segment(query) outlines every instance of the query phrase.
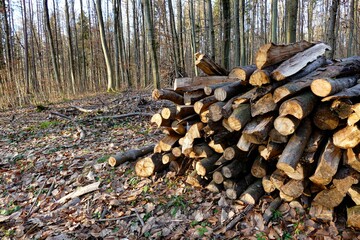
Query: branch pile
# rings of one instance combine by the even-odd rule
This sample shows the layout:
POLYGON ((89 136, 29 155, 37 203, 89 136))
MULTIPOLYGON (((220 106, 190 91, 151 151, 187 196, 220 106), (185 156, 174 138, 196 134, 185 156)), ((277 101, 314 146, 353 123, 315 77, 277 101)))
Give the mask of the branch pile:
POLYGON ((153 90, 154 100, 165 99, 174 102, 173 106, 163 109, 152 117, 151 122, 164 131, 164 137, 153 147, 153 155, 136 161, 135 170, 139 176, 146 177, 167 168, 180 175, 188 172, 187 183, 199 187, 204 187, 213 192, 224 191, 228 198, 240 200, 247 204, 255 204, 265 193, 279 196, 283 201, 290 201, 304 196, 311 200, 310 215, 314 218, 329 221, 334 220, 334 209, 347 200, 347 225, 360 228, 360 85, 359 81, 360 67, 360 57, 352 57, 334 61, 327 60, 323 55, 330 47, 323 43, 311 43, 304 41, 288 45, 266 44, 258 50, 254 65, 237 67, 228 72, 205 55, 197 54, 196 65, 210 76, 175 79, 173 89, 153 90))

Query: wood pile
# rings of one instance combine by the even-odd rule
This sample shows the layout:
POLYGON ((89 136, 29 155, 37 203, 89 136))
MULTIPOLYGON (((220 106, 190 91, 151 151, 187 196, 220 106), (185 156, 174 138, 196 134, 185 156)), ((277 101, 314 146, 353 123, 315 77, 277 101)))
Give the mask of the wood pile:
POLYGON ((154 100, 165 99, 175 103, 170 107, 164 108, 150 119, 152 123, 163 130, 165 136, 154 146, 152 155, 138 160, 135 167, 138 176, 147 177, 166 168, 180 175, 187 174, 187 183, 197 187, 204 187, 213 192, 224 192, 228 198, 240 200, 247 204, 254 204, 265 194, 273 194, 274 200, 278 196, 285 201, 292 201, 300 197, 311 199, 310 216, 329 222, 334 219, 334 209, 343 203, 347 208, 347 226, 360 228, 360 83, 360 56, 330 61, 325 58, 323 53, 331 48, 323 43, 311 43, 302 41, 289 45, 266 44, 259 49, 254 65, 237 67, 228 72, 203 54, 196 54, 196 64, 207 76, 175 79, 173 89, 153 90, 154 100))

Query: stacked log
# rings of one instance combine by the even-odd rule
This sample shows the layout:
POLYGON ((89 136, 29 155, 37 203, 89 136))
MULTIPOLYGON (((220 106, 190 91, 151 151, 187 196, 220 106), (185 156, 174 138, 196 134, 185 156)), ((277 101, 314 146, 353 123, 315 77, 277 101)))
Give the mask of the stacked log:
POLYGON ((168 109, 163 109, 150 120, 155 126, 164 130, 165 135, 154 148, 154 155, 138 161, 135 168, 143 176, 149 176, 175 162, 182 170, 174 170, 179 174, 185 174, 184 167, 188 168, 187 183, 197 187, 204 187, 213 192, 223 191, 230 199, 238 199, 248 204, 255 204, 264 193, 278 196, 284 201, 293 201, 303 195, 311 199, 310 216, 327 222, 334 219, 334 209, 347 199, 348 226, 360 228, 360 81, 360 57, 352 57, 334 61, 326 60, 323 55, 330 47, 323 43, 310 43, 303 41, 289 45, 266 44, 259 49, 254 65, 239 67, 227 71, 203 54, 197 54, 197 66, 210 76, 175 79, 173 90, 154 90, 153 94, 154 100, 163 99, 171 100, 175 104, 168 109))

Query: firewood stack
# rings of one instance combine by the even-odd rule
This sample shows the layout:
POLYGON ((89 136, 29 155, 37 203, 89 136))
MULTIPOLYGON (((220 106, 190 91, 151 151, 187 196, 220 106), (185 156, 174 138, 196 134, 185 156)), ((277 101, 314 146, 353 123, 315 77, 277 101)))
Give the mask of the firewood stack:
POLYGON ((187 182, 194 186, 202 186, 213 192, 223 191, 231 199, 238 199, 248 204, 255 204, 264 193, 278 195, 285 201, 291 201, 303 195, 311 199, 310 215, 315 218, 330 222, 334 217, 334 208, 340 205, 346 197, 348 225, 360 228, 360 83, 360 56, 331 61, 325 58, 323 53, 331 48, 323 43, 311 43, 303 41, 289 45, 266 44, 259 49, 255 61, 255 65, 236 67, 229 72, 202 54, 196 54, 196 65, 208 76, 175 79, 173 90, 163 89, 153 91, 153 99, 169 99, 175 105, 163 109, 152 117, 151 122, 164 131, 165 137, 155 146, 153 155, 137 161, 135 169, 138 175, 146 177, 167 167, 178 174, 188 173, 187 182))

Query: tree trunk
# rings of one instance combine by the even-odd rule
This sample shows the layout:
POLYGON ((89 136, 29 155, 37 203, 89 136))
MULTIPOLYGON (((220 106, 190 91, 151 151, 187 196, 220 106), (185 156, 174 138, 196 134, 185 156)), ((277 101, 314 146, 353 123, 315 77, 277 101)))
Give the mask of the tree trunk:
POLYGON ((298 4, 298 0, 286 0, 286 42, 288 43, 292 43, 296 41, 296 34, 297 20, 298 4))
POLYGON ((328 30, 326 34, 327 41, 328 43, 331 47, 331 49, 328 54, 328 56, 331 60, 333 58, 335 53, 336 47, 336 40, 335 33, 336 23, 338 8, 340 1, 341 0, 332 0, 332 5, 330 8, 330 17, 328 23, 329 25, 328 30))
POLYGON ((277 38, 278 24, 278 0, 271 0, 271 42, 276 44, 278 42, 277 38))
POLYGON ((230 6, 230 0, 223 0, 221 1, 222 5, 222 8, 224 20, 224 25, 223 44, 224 48, 223 55, 223 60, 222 62, 225 68, 229 69, 230 67, 230 44, 231 38, 230 40, 231 25, 230 6))
POLYGON ((71 82, 72 92, 74 95, 76 91, 75 86, 76 86, 75 79, 75 72, 74 55, 72 43, 72 38, 70 22, 69 11, 68 0, 65 0, 65 10, 66 26, 68 38, 69 50, 70 68, 70 74, 71 82))

